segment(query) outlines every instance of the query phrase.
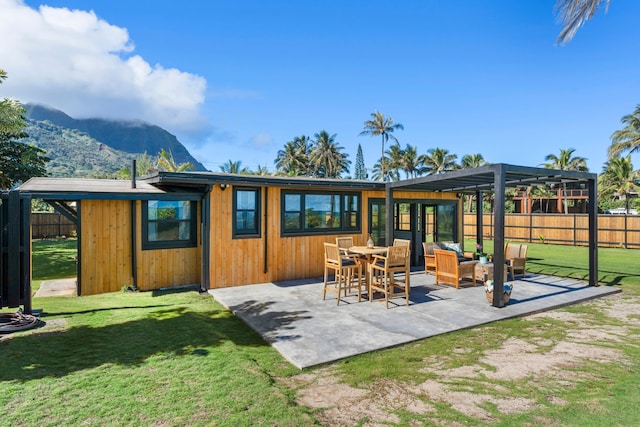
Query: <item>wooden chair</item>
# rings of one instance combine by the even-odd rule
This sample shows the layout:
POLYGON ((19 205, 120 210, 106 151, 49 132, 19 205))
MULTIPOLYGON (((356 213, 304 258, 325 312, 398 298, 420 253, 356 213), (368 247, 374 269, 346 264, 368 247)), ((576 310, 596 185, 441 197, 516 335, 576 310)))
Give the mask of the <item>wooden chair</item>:
POLYGON ((459 284, 462 279, 471 279, 475 286, 477 282, 476 281, 475 268, 478 261, 467 261, 459 262, 456 252, 447 250, 434 249, 434 253, 436 262, 436 284, 443 283, 452 285, 458 288, 459 284))
POLYGON ((526 274, 526 255, 528 246, 523 244, 507 243, 505 246, 505 260, 507 267, 512 279, 515 280, 515 273, 520 271, 523 276, 527 275, 526 274))
POLYGON ((436 262, 434 253, 434 249, 441 249, 437 242, 423 242, 423 253, 425 264, 425 275, 431 272, 435 274, 436 270, 436 262))
POLYGON ((393 246, 405 246, 410 248, 411 244, 411 240, 404 239, 400 239, 396 238, 393 242, 393 246))
POLYGON ((342 255, 337 245, 329 243, 324 243, 324 275, 323 300, 325 300, 327 291, 337 294, 337 305, 339 305, 341 292, 346 296, 348 291, 350 292, 356 286, 358 295, 358 301, 361 301, 361 293, 364 286, 366 292, 366 284, 362 279, 362 265, 354 255, 353 257, 342 255), (329 282, 329 272, 331 269, 334 274, 334 280, 329 282))
POLYGON ((384 293, 386 307, 388 310, 389 300, 399 294, 394 293, 395 289, 400 289, 405 296, 406 305, 409 305, 410 277, 409 248, 406 246, 392 246, 388 248, 386 256, 378 255, 374 255, 372 263, 370 267, 372 271, 369 287, 369 300, 373 302, 373 292, 378 291, 384 293), (403 273, 402 280, 398 280, 395 273, 403 273))
POLYGON ((353 241, 353 237, 336 237, 336 244, 343 255, 345 255, 349 256, 349 247, 350 249, 354 245, 353 241))

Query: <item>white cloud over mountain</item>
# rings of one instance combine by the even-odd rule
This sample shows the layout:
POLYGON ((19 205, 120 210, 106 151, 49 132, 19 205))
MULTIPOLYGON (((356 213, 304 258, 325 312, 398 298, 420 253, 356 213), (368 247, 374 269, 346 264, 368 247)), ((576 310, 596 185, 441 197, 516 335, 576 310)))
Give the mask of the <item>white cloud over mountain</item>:
POLYGON ((101 19, 93 12, 43 6, 36 10, 26 5, 20 0, 0 0, 0 68, 7 72, 8 78, 0 88, 0 97, 14 98, 24 102, 38 102, 60 109, 74 117, 137 118, 159 125, 174 133, 197 134, 209 127, 200 110, 205 99, 206 81, 203 77, 175 69, 150 64, 138 55, 126 29, 111 24, 101 19))

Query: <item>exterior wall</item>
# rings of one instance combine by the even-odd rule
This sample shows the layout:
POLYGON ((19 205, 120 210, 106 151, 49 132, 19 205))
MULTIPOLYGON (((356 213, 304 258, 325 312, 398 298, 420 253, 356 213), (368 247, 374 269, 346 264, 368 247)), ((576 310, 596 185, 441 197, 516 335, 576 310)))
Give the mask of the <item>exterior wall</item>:
MULTIPOLYGON (((132 264, 131 217, 131 200, 81 200, 80 205, 80 241, 81 295, 90 295, 118 291, 124 286, 133 284, 132 264)), ((136 201, 136 229, 137 287, 141 290, 151 290, 160 288, 200 283, 201 267, 201 250, 200 237, 196 248, 141 250, 141 201, 136 201)))
MULTIPOLYGON (((211 221, 210 288, 219 288, 285 280, 318 277, 323 275, 323 242, 335 242, 335 237, 342 235, 353 235, 355 245, 364 245, 367 239, 368 221, 368 204, 370 198, 380 199, 385 197, 385 191, 362 191, 361 205, 362 213, 360 234, 341 233, 304 236, 280 236, 281 218, 280 188, 268 188, 268 196, 262 188, 261 236, 257 238, 233 238, 232 232, 233 202, 232 186, 222 191, 219 186, 213 186, 211 194, 211 221)), ((455 194, 394 191, 394 198, 403 199, 456 200, 455 194)), ((458 210, 462 219, 461 204, 458 210)), ((460 237, 462 237, 462 227, 460 227, 460 237)), ((302 191, 310 189, 301 187, 302 191)))
POLYGON ((202 251, 201 247, 200 218, 200 203, 197 204, 198 243, 197 247, 189 248, 165 249, 142 250, 141 243, 142 220, 141 215, 141 201, 136 201, 137 240, 136 245, 137 269, 137 285, 138 289, 145 291, 163 288, 197 284, 201 283, 201 257, 202 251))
POLYGON ((90 295, 116 291, 120 290, 123 286, 132 284, 131 265, 131 202, 119 200, 81 200, 80 205, 80 247, 81 295, 90 295))

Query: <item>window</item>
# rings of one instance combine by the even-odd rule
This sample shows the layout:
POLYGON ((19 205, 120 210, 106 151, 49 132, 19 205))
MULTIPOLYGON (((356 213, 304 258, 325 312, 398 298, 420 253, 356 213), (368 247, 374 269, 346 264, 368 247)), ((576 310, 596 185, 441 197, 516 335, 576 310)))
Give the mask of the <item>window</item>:
POLYGON ((359 232, 360 228, 360 219, 361 215, 360 204, 360 194, 350 193, 293 192, 283 192, 282 203, 282 234, 329 233, 343 231, 359 232))
POLYGON ((396 203, 394 209, 395 213, 394 222, 394 229, 398 231, 411 231, 411 220, 410 203, 396 203))
POLYGON ((151 200, 142 203, 142 213, 143 231, 142 250, 173 248, 193 247, 197 246, 197 203, 194 201, 165 201, 151 200))
POLYGON ((252 188, 234 187, 233 202, 234 209, 233 230, 234 237, 255 237, 260 236, 260 189, 256 188, 252 188))

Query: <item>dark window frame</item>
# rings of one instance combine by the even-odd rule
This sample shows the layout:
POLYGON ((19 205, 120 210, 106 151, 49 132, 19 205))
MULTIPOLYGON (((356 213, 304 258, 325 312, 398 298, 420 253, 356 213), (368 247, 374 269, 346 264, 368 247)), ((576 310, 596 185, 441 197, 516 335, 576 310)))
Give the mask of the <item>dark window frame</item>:
POLYGON ((244 238, 259 238, 261 235, 261 231, 262 193, 262 189, 259 187, 249 187, 233 186, 232 226, 233 239, 244 238), (248 231, 246 230, 238 230, 237 225, 237 213, 240 212, 246 212, 253 211, 255 214, 256 224, 256 228, 248 231), (255 194, 255 209, 243 209, 239 210, 237 204, 237 193, 240 191, 253 191, 255 194))
POLYGON ((141 241, 142 250, 150 250, 169 249, 197 247, 197 238, 198 234, 197 229, 197 202, 190 200, 143 200, 141 212, 142 226, 142 243, 141 241), (189 210, 190 218, 181 220, 180 219, 164 220, 149 220, 149 202, 188 202, 190 206, 189 210), (149 240, 149 226, 153 223, 160 223, 166 222, 189 223, 189 238, 180 240, 149 240))
POLYGON ((362 216, 362 196, 361 192, 330 191, 312 190, 281 190, 281 236, 285 237, 290 236, 323 235, 328 235, 340 233, 351 234, 357 234, 361 232, 362 216), (340 196, 340 210, 339 214, 340 222, 340 227, 322 228, 307 228, 305 224, 307 223, 305 208, 306 197, 310 195, 340 196), (286 221, 287 214, 295 214, 299 213, 299 227, 294 229, 286 228, 287 219, 286 221), (297 210, 286 210, 286 203, 287 195, 299 196, 299 205, 297 210), (352 210, 350 206, 346 206, 345 202, 348 198, 352 199, 354 196, 357 201, 357 211, 352 210), (352 227, 350 219, 355 215, 356 225, 352 227))

